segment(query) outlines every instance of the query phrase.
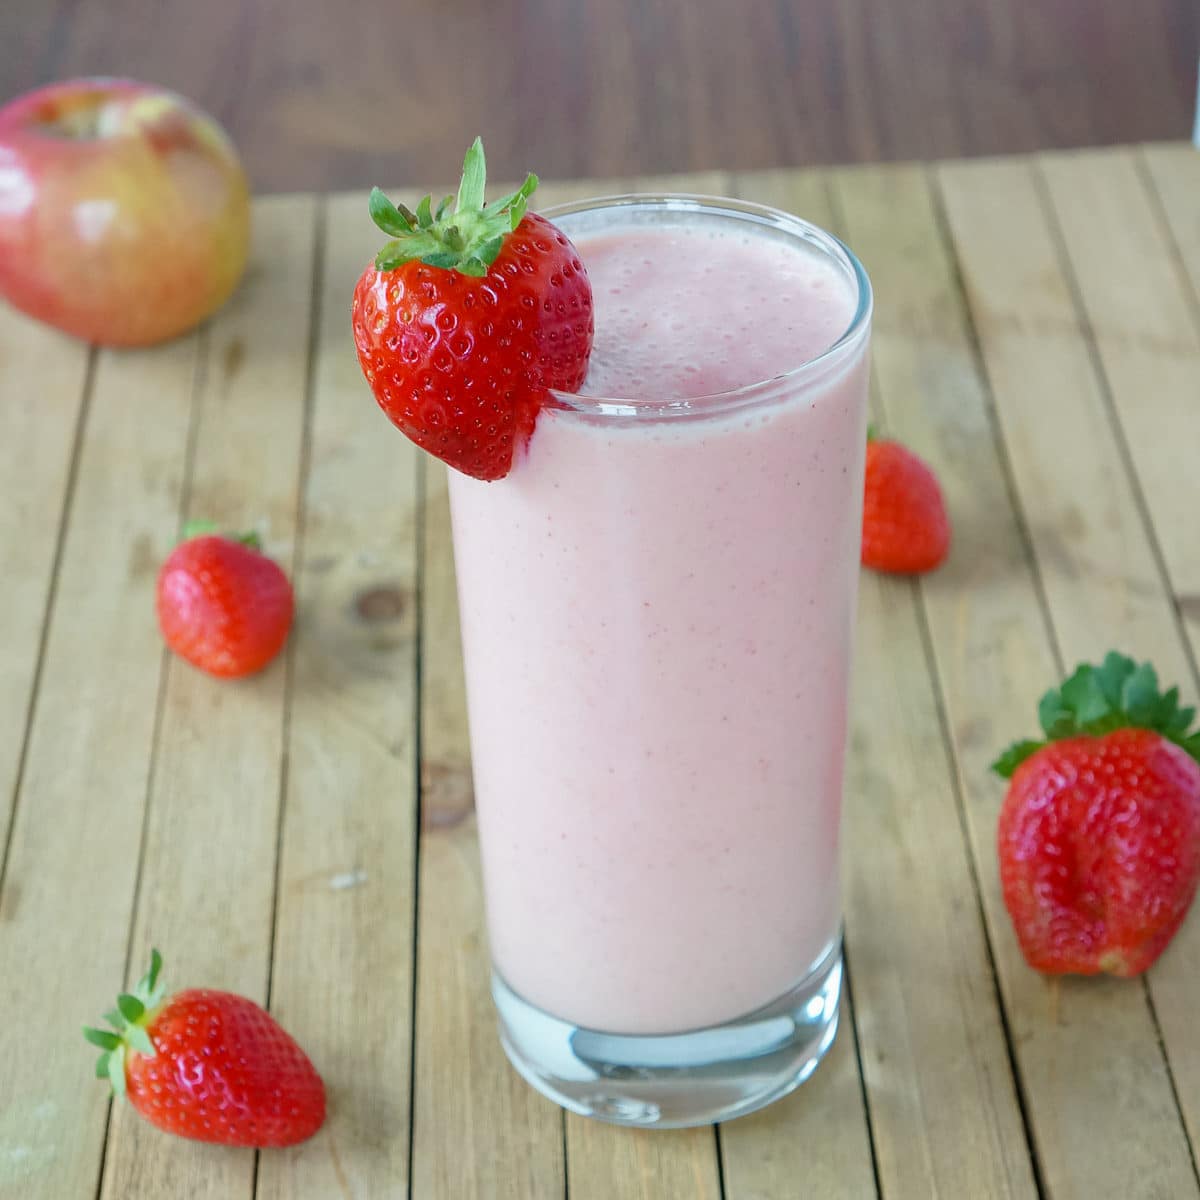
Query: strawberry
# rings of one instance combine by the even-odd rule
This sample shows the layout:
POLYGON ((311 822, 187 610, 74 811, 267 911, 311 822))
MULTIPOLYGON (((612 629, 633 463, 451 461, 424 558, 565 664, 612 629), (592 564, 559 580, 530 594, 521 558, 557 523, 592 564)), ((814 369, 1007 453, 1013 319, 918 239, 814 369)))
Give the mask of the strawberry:
POLYGON ((1046 740, 1016 742, 992 766, 1010 784, 999 817, 998 847, 1003 897, 1025 957, 1032 967, 1048 973, 1136 975, 1150 966, 1166 947, 1185 917, 1200 879, 1200 731, 1187 733, 1196 710, 1179 707, 1177 687, 1161 695, 1153 667, 1111 652, 1100 666, 1081 665, 1060 688, 1047 691, 1038 709, 1046 740))
POLYGON ((157 1128, 192 1140, 261 1148, 295 1145, 313 1135, 325 1121, 326 1103, 324 1084, 303 1050, 271 1016, 251 1000, 229 993, 200 989, 185 990, 165 999, 159 977, 163 959, 154 949, 150 969, 132 993, 119 996, 117 1009, 105 1015, 115 1032, 85 1027, 84 1038, 103 1050, 96 1067, 97 1078, 107 1078, 117 1096, 127 1096, 136 1111, 157 1128))
POLYGON ((880 571, 905 574, 926 572, 938 566, 946 556, 950 543, 951 531, 940 487, 932 469, 899 442, 876 439, 869 434, 866 458, 862 556, 862 564, 880 571))
POLYGON ((538 179, 531 174, 518 191, 485 205, 485 158, 478 138, 465 157, 462 181, 452 210, 449 196, 433 211, 430 195, 414 211, 393 205, 377 187, 370 196, 370 214, 377 225, 393 238, 362 273, 353 296, 352 319, 359 364, 382 410, 412 441, 458 470, 482 480, 498 480, 510 471, 516 452, 526 444, 551 388, 572 393, 582 387, 593 338, 592 294, 586 271, 572 243, 548 221, 525 210, 538 179))
POLYGON ((167 646, 197 667, 219 677, 239 677, 259 670, 275 657, 286 639, 293 619, 294 600, 291 584, 281 568, 263 554, 257 534, 232 538, 199 532, 210 527, 199 523, 188 527, 184 541, 175 548, 160 570, 157 587, 157 615, 167 646))

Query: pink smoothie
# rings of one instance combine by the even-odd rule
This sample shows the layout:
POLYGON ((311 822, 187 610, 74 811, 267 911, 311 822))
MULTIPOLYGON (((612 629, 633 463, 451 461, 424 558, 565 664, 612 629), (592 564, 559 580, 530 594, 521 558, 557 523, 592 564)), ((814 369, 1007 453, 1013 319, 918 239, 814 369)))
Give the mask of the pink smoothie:
POLYGON ((865 334, 824 355, 850 326, 857 302, 854 278, 831 256, 733 220, 695 217, 647 225, 616 214, 609 229, 591 233, 562 218, 588 269, 595 297, 596 343, 584 395, 629 397, 625 416, 600 413, 582 397, 542 412, 526 453, 506 479, 490 485, 450 472, 474 768, 491 949, 497 969, 511 988, 539 1008, 579 1025, 620 1033, 673 1032, 714 1025, 753 1011, 792 989, 836 939, 839 927, 838 844, 853 604, 859 556, 866 383, 865 334), (779 376, 812 359, 820 360, 739 403, 708 399, 664 409, 662 402, 700 397, 779 376))

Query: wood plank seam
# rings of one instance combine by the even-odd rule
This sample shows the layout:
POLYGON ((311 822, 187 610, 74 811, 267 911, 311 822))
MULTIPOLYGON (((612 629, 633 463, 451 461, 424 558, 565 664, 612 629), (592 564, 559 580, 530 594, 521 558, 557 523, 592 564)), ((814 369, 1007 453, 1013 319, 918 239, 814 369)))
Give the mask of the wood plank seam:
POLYGON ((93 346, 89 353, 83 384, 82 397, 73 435, 67 479, 58 526, 36 656, 25 715, 23 732, 13 784, 4 841, 0 848, 0 897, 2 895, 16 824, 32 729, 40 690, 48 636, 56 601, 60 566, 74 497, 82 446, 85 435, 96 370, 97 351, 93 346))
MULTIPOLYGON (((1124 471, 1128 479, 1141 525, 1157 572, 1169 597, 1173 599, 1170 609, 1175 632, 1189 666, 1193 689, 1200 690, 1200 667, 1177 601, 1178 590, 1174 585, 1115 399, 1113 388, 1098 345, 1095 330, 1067 244, 1065 235, 1040 161, 1034 158, 1030 164, 1034 187, 1052 239, 1059 266, 1067 283, 1080 327, 1081 334, 1124 471)), ((1149 975, 1144 973, 1140 979, 1170 1090, 1185 1138, 1193 1174, 1200 1186, 1200 1161, 1162 1030, 1149 975)), ((1153 204, 1155 192, 1144 175, 1139 174, 1153 204)), ((1056 654, 1061 670, 1063 666, 1061 654, 1056 654)))
POLYGON ((851 966, 851 959, 846 940, 843 933, 843 986, 848 1003, 842 1007, 849 1016, 848 1029, 850 1033, 863 1108, 875 1193, 876 1197, 883 1197, 883 1187, 869 1094, 866 1082, 858 1023, 857 1008, 854 997, 851 966))
POLYGON ((561 1150, 563 1166, 563 1200, 570 1200, 570 1169, 568 1153, 568 1135, 567 1112, 564 1108, 560 1113, 561 1150))
MULTIPOLYGON (((307 508, 307 485, 311 463, 312 426, 315 403, 315 366, 322 308, 327 210, 324 195, 317 195, 313 225, 312 274, 305 370, 304 408, 295 509, 293 547, 288 573, 292 581, 299 581, 304 555, 307 508)), ((272 1007, 277 947, 282 851, 289 789, 292 727, 292 705, 295 669, 295 638, 289 637, 285 652, 280 775, 273 885, 268 942, 268 958, 265 996, 267 1011, 272 1007)), ((258 1197, 262 1150, 255 1150, 251 1196, 258 1197)))
MULTIPOLYGON (((718 1125, 714 1123, 711 1128, 713 1138, 717 1188, 720 1200, 726 1200, 727 1194, 720 1135, 718 1125)), ((569 1166, 565 1176, 569 1180, 569 1166)))
POLYGON ((1194 324, 1200 329, 1200 292, 1185 264, 1183 250, 1168 216, 1163 198, 1149 166, 1144 145, 1137 149, 1133 157, 1134 166, 1150 202, 1150 206, 1164 243, 1170 248, 1175 268, 1182 290, 1187 298, 1194 324))
MULTIPOLYGON (((1024 1086, 1017 1062, 1013 1033, 1004 1000, 996 954, 965 811, 966 800, 942 682, 933 645, 924 585, 919 577, 913 580, 914 605, 939 728, 941 733, 967 867, 970 876, 1001 1030, 1035 1188, 1039 1197, 1047 1195, 1035 1140, 1024 1086)), ((961 270, 948 230, 939 195, 927 171, 922 173, 933 202, 938 235, 949 260, 960 313, 964 314, 972 368, 981 380, 985 380, 977 332, 971 319, 961 278, 961 270)), ((1030 562, 1035 562, 1024 516, 1016 502, 1016 493, 1006 455, 1002 450, 1006 488, 1020 527, 1022 542, 1030 562)), ((869 1094, 863 1074, 864 1102, 879 1195, 885 1194, 877 1164, 869 1094)), ((827 182, 829 201, 839 231, 844 234, 848 225, 838 193, 831 180, 827 182)), ((871 413, 886 420, 887 413, 879 389, 879 377, 873 371, 870 384, 871 413)), ((990 387, 983 387, 993 437, 1000 445, 995 407, 990 387)), ((1034 564, 1040 602, 1044 596, 1040 577, 1034 564)), ((1043 619, 1049 631, 1048 613, 1043 609, 1043 619)))
POLYGON ((409 1087, 407 1193, 410 1198, 414 1196, 415 1135, 417 1103, 417 1005, 420 956, 419 942, 421 902, 420 869, 423 844, 424 758, 424 675, 426 598, 427 502, 426 488, 427 460, 424 452, 417 455, 415 478, 417 491, 415 537, 416 572, 415 583, 416 625, 414 655, 415 668, 414 759, 416 767, 413 844, 412 958, 410 1007, 411 1019, 409 1061, 409 1087))

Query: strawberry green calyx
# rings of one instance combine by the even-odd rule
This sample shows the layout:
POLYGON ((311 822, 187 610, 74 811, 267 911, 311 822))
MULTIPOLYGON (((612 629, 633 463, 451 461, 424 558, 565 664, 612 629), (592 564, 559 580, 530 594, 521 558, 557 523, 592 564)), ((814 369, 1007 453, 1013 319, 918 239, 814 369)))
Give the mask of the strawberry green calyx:
POLYGON ((447 196, 433 209, 432 195, 424 196, 414 212, 403 205, 394 205, 378 187, 372 190, 369 202, 370 215, 375 224, 392 238, 378 253, 374 262, 377 269, 384 272, 413 261, 475 277, 483 277, 501 250, 505 237, 517 228, 526 211, 528 200, 538 184, 537 176, 530 174, 518 190, 485 205, 486 164, 481 138, 476 138, 466 155, 457 197, 447 196))
POLYGON ((1046 737, 1042 740, 1025 740, 1014 743, 993 762, 991 770, 1008 780, 1020 764, 1051 742, 1083 735, 1097 736, 1123 728, 1140 728, 1155 731, 1200 761, 1200 729, 1190 730, 1196 711, 1194 707, 1180 707, 1177 686, 1160 694, 1156 672, 1149 663, 1136 664, 1133 659, 1113 651, 1097 666, 1082 663, 1060 688, 1047 690, 1038 705, 1039 722, 1046 737))
POLYGON ((262 541, 257 531, 250 531, 239 533, 223 533, 218 523, 207 520, 199 519, 189 521, 185 524, 180 542, 185 542, 198 537, 214 535, 223 537, 257 551, 262 551, 262 541))
POLYGON ((113 1027, 113 1031, 84 1027, 84 1039, 103 1050, 96 1064, 96 1077, 108 1079, 116 1096, 123 1096, 126 1090, 125 1063, 128 1052, 132 1051, 151 1057, 157 1054, 147 1028, 163 1000, 164 992, 159 980, 162 964, 161 954, 156 949, 152 951, 150 969, 131 992, 118 996, 117 1008, 105 1014, 105 1020, 113 1027))

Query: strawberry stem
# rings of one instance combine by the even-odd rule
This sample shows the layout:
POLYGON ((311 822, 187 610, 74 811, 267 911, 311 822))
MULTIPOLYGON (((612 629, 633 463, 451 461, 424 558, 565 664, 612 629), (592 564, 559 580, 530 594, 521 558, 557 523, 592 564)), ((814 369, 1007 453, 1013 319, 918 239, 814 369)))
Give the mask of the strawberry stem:
POLYGON ((218 524, 208 520, 198 519, 186 522, 180 539, 180 543, 204 536, 219 536, 246 546, 256 551, 262 551, 262 541, 257 531, 249 531, 238 533, 223 533, 218 524))
POLYGON ((519 189, 485 205, 486 163, 481 139, 477 137, 465 156, 457 197, 446 196, 433 212, 431 194, 422 198, 414 212, 401 204, 394 204, 378 187, 372 189, 368 207, 373 222, 392 239, 378 253, 374 263, 379 271, 388 271, 413 261, 475 277, 483 277, 498 255, 506 237, 516 229, 526 212, 528 200, 539 183, 537 177, 530 173, 519 189))
POLYGON ((114 1094, 123 1096, 126 1088, 125 1065, 127 1054, 131 1051, 151 1057, 156 1056, 156 1049, 146 1027, 150 1018, 161 1003, 164 995, 158 981, 162 966, 161 954, 155 948, 151 954, 150 969, 131 992, 118 995, 117 1008, 105 1014, 105 1019, 116 1032, 84 1026, 83 1035, 88 1042, 102 1050, 95 1067, 96 1078, 109 1078, 114 1094))

